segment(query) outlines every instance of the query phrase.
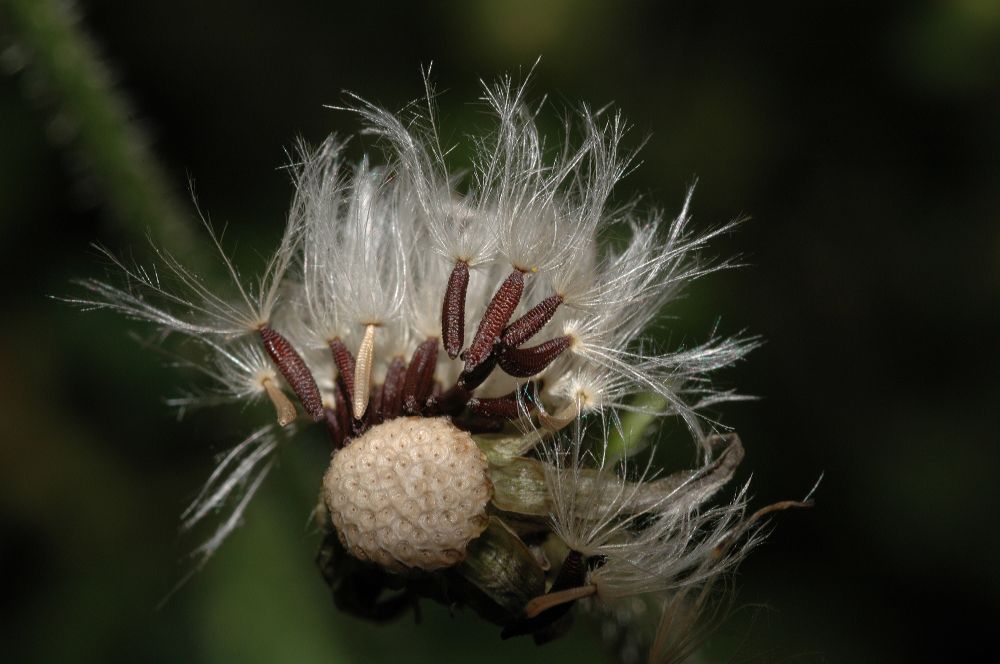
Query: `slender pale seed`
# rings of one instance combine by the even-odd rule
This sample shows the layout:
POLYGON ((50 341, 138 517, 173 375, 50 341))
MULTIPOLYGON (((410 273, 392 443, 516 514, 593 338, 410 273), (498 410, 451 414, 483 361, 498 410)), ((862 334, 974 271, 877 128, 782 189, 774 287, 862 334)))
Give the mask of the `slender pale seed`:
POLYGON ((596 586, 592 585, 588 585, 555 592, 539 596, 529 601, 525 606, 524 613, 524 617, 529 619, 537 616, 542 612, 556 606, 588 597, 596 594, 597 590, 596 586))
POLYGON ((285 427, 296 419, 297 413, 294 405, 284 392, 269 379, 263 379, 262 384, 266 393, 275 408, 278 423, 281 427, 285 427))
POLYGON ((371 376, 373 360, 376 325, 368 324, 356 355, 354 375, 354 384, 352 394, 352 402, 354 418, 358 420, 362 419, 368 406, 371 384, 371 376))

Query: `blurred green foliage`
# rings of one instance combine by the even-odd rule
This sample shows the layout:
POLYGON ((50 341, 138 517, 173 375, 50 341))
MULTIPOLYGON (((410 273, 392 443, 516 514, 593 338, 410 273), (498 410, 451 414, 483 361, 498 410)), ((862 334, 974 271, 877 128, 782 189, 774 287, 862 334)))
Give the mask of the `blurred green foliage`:
POLYGON ((45 296, 72 294, 71 278, 102 274, 89 242, 144 256, 146 231, 189 254, 184 236, 196 229, 196 210, 187 201, 188 179, 248 271, 278 238, 290 192, 284 151, 299 134, 311 140, 358 129, 351 115, 326 109, 348 89, 396 109, 421 94, 418 66, 434 61, 446 131, 454 139, 483 121, 474 100, 477 81, 542 59, 531 88, 549 94, 554 112, 582 100, 595 106, 614 101, 635 124, 633 146, 652 136, 622 191, 674 212, 696 174, 695 221, 710 225, 747 213, 754 219, 715 246, 720 255, 742 253, 750 266, 700 282, 662 325, 662 341, 704 338, 711 326, 760 334, 768 343, 724 380, 763 400, 726 406, 722 416, 742 434, 759 504, 802 495, 825 470, 816 510, 781 516, 769 541, 746 562, 736 580, 741 608, 707 646, 703 661, 957 662, 981 652, 1000 593, 995 557, 998 374, 1000 267, 1000 8, 990 0, 847 3, 460 2, 372 4, 93 0, 81 5, 85 42, 54 1, 0 0, 0 263, 4 268, 0 338, 0 553, 0 647, 7 661, 367 662, 372 661, 603 661, 596 636, 582 623, 569 638, 538 650, 527 641, 499 642, 497 631, 465 614, 427 606, 420 626, 407 619, 386 627, 364 624, 336 612, 312 561, 318 541, 307 524, 326 455, 321 441, 308 438, 286 454, 230 543, 159 610, 155 607, 183 575, 185 555, 197 542, 176 535, 177 515, 211 468, 212 457, 249 430, 249 412, 199 413, 177 423, 162 401, 189 380, 127 335, 133 326, 109 315, 85 315, 45 296))

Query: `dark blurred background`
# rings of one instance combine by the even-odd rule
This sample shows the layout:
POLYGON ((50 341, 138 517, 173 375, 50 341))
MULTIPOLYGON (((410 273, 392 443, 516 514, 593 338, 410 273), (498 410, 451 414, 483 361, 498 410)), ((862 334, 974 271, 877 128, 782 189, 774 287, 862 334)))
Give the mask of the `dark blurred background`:
POLYGON ((329 132, 352 133, 359 126, 351 115, 323 108, 342 101, 344 88, 395 109, 422 94, 419 66, 433 62, 447 134, 456 139, 482 123, 477 80, 528 67, 541 55, 531 88, 552 99, 551 127, 566 104, 614 102, 634 124, 631 147, 652 136, 621 190, 676 212, 688 183, 699 177, 694 220, 707 227, 746 213, 753 219, 715 245, 719 255, 741 253, 749 266, 701 281, 673 313, 675 338, 702 338, 717 320, 722 331, 759 333, 767 344, 724 379, 761 400, 724 407, 723 418, 743 435, 756 504, 802 496, 822 472, 815 510, 780 515, 771 536, 736 575, 739 611, 706 644, 704 662, 901 662, 966 660, 993 638, 997 597, 998 346, 1000 331, 1000 4, 994 0, 871 2, 686 3, 550 1, 409 3, 109 1, 82 2, 75 28, 63 4, 47 0, 0 0, 0 264, 3 270, 0 336, 0 645, 5 661, 296 662, 605 661, 587 628, 541 650, 526 642, 501 642, 491 626, 429 606, 422 624, 367 625, 335 611, 312 561, 318 541, 306 525, 323 466, 319 446, 287 451, 238 531, 211 562, 159 610, 155 607, 184 573, 184 556, 199 540, 177 535, 178 514, 211 469, 212 458, 249 428, 246 413, 214 412, 178 421, 162 401, 190 381, 127 335, 134 326, 110 314, 84 314, 46 296, 74 294, 71 279, 105 274, 90 242, 144 257, 147 231, 185 252, 196 231, 188 180, 242 262, 253 267, 278 238, 291 192, 284 152, 299 135, 316 142, 329 132), (103 110, 89 78, 112 85, 128 106, 103 110), (121 113, 141 132, 121 137, 121 113), (88 52, 96 52, 107 71, 89 69, 88 52))

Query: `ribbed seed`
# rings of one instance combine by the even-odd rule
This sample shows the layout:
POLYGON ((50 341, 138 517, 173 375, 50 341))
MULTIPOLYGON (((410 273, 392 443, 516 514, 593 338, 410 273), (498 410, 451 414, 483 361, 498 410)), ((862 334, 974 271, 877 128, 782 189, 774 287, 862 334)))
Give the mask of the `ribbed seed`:
POLYGON ((343 440, 346 442, 351 438, 353 434, 352 430, 353 418, 351 411, 350 399, 345 380, 341 375, 337 380, 334 392, 334 407, 337 417, 338 426, 343 440))
POLYGON ((333 445, 335 449, 341 448, 344 441, 345 435, 341 428, 339 415, 334 408, 325 408, 324 410, 327 429, 333 445))
POLYGON ((431 410, 432 414, 456 415, 461 412, 472 397, 472 392, 464 388, 460 381, 451 388, 434 397, 431 410))
POLYGON ((446 351, 450 358, 455 359, 461 351, 464 341, 465 307, 469 277, 469 268, 467 263, 463 261, 457 261, 449 278, 442 306, 442 339, 446 351))
POLYGON ((563 301, 562 297, 558 295, 551 295, 540 302, 508 326, 501 335, 501 343, 508 348, 517 348, 530 339, 536 334, 547 324, 563 301))
POLYGON ((497 354, 494 349, 483 361, 470 371, 463 371, 457 383, 470 392, 482 384, 497 365, 497 354))
POLYGON ((288 384, 301 402, 306 413, 316 421, 320 421, 325 417, 320 393, 314 378, 305 362, 288 341, 280 334, 264 324, 258 330, 264 349, 269 355, 288 384))
POLYGON ((502 369, 511 376, 518 377, 531 377, 541 372, 564 351, 570 346, 572 339, 568 336, 561 336, 532 347, 520 349, 505 349, 499 355, 498 361, 502 369))
POLYGON ((353 389, 351 395, 353 412, 355 420, 362 420, 368 407, 371 385, 371 375, 373 362, 375 325, 369 324, 366 328, 356 356, 353 389))
POLYGON ((503 329, 507 324, 511 316, 519 304, 524 287, 523 273, 515 269, 505 280, 498 289, 489 303, 479 324, 476 334, 465 355, 465 372, 468 373, 474 370, 489 357, 503 329))
POLYGON ((519 391, 521 401, 529 412, 533 409, 534 405, 527 397, 530 389, 529 385, 524 386, 517 391, 499 397, 485 398, 472 398, 467 405, 474 413, 490 417, 499 417, 509 419, 516 419, 521 415, 519 401, 519 391))
POLYGON ((403 358, 396 356, 391 362, 384 381, 381 397, 381 419, 389 420, 402 415, 402 398, 404 383, 407 371, 406 364, 403 358))
POLYGON ((382 423, 383 419, 382 412, 382 399, 384 383, 378 383, 373 385, 370 391, 369 405, 365 412, 363 419, 361 421, 365 430, 382 423))
POLYGON ((340 377, 343 378, 349 399, 353 391, 355 367, 355 359, 351 352, 339 337, 328 342, 336 366, 340 377))
POLYGON ((407 368, 402 392, 403 410, 409 414, 419 414, 424 408, 429 397, 431 396, 434 384, 434 373, 436 368, 439 343, 438 339, 428 339, 419 345, 415 349, 407 368))

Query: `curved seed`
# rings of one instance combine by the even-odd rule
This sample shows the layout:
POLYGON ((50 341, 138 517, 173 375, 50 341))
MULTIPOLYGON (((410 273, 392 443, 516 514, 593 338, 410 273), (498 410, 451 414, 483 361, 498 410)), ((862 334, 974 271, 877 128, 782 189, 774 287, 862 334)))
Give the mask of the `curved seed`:
POLYGON ((280 427, 285 427, 296 419, 297 415, 295 407, 282 390, 269 379, 263 379, 262 384, 266 393, 275 408, 278 423, 280 427))
POLYGON ((500 334, 518 305, 524 288, 523 272, 515 269, 505 280, 498 289, 489 303, 480 322, 475 336, 467 351, 465 358, 465 372, 471 372, 489 356, 500 334))
POLYGON ((351 352, 339 337, 328 342, 339 376, 343 379, 349 398, 353 391, 355 367, 355 359, 351 352))
POLYGON ((392 361, 388 369, 383 385, 381 397, 381 419, 386 420, 395 418, 402 414, 402 401, 404 382, 407 371, 406 364, 402 357, 396 356, 392 361))
POLYGON ((325 413, 325 420, 332 443, 335 449, 341 448, 344 441, 344 434, 340 426, 339 416, 335 409, 328 407, 324 409, 325 413))
POLYGON ((511 376, 518 377, 531 377, 541 372, 564 351, 571 346, 571 338, 567 336, 561 336, 532 347, 522 349, 516 348, 506 348, 499 355, 498 361, 502 369, 511 376))
POLYGON ((321 421, 325 416, 321 396, 314 377, 302 358, 286 339, 267 325, 263 325, 258 330, 264 348, 302 404, 306 412, 316 421, 321 421))
POLYGON ((530 619, 535 617, 544 611, 560 605, 568 603, 594 595, 597 591, 597 587, 593 585, 587 585, 554 592, 539 596, 529 601, 525 607, 524 613, 524 617, 530 619))
POLYGON ((406 372, 402 394, 404 412, 411 414, 417 414, 422 411, 434 388, 434 373, 436 369, 439 343, 437 339, 428 339, 422 343, 415 349, 406 372))
POLYGON ((519 401, 524 403, 525 408, 529 412, 534 409, 535 404, 528 399, 531 387, 530 383, 523 386, 518 390, 499 397, 485 398, 472 398, 467 405, 472 411, 480 415, 510 419, 516 419, 522 414, 519 401))
POLYGON ((351 396, 354 418, 358 420, 362 419, 368 407, 371 385, 371 375, 373 362, 375 325, 370 324, 366 326, 365 332, 357 353, 355 367, 353 392, 351 396))
POLYGON ((445 349, 451 359, 455 359, 461 350, 464 342, 465 307, 469 277, 469 268, 467 262, 457 260, 449 278, 442 306, 442 338, 445 349))
POLYGON ((563 301, 561 295, 551 295, 540 302, 508 326, 501 335, 501 343, 508 348, 517 348, 530 339, 536 334, 547 324, 563 301))

